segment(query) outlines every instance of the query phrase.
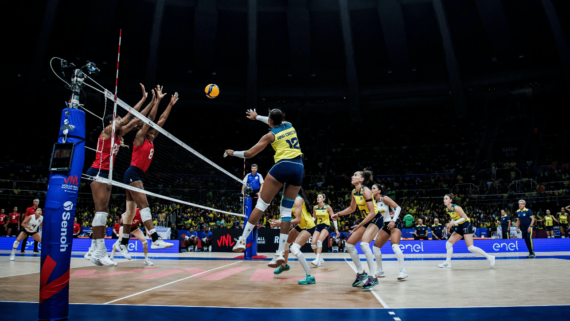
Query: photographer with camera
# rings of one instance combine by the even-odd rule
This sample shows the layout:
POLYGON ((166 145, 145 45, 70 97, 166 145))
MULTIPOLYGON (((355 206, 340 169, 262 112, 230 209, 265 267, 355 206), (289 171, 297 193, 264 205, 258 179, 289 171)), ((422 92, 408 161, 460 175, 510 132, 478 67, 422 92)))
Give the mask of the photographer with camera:
POLYGON ((252 208, 256 208, 258 198, 261 191, 263 187, 264 180, 261 174, 257 173, 258 167, 256 164, 252 164, 251 169, 251 173, 246 175, 243 181, 242 192, 244 195, 244 197, 252 197, 252 208), (243 193, 245 188, 245 194, 243 193))

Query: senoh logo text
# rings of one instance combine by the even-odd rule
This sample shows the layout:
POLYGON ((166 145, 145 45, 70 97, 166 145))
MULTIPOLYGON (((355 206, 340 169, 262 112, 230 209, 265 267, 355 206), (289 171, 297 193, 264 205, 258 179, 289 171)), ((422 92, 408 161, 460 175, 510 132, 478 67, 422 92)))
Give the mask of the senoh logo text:
POLYGON ((70 220, 71 216, 71 211, 73 208, 73 203, 69 201, 68 201, 63 204, 64 213, 63 211, 62 218, 61 227, 60 248, 60 252, 65 252, 70 244, 67 243, 68 227, 69 223, 67 222, 70 220))

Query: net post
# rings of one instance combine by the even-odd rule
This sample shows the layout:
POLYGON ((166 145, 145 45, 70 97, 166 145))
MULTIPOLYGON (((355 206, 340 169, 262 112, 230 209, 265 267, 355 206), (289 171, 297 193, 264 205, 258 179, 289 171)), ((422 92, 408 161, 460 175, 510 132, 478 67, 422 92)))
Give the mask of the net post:
MULTIPOLYGON (((253 230, 248 237, 246 241, 246 249, 244 253, 244 260, 252 260, 254 256, 257 256, 257 238, 258 230, 257 225, 253 230)), ((244 201, 245 205, 245 210, 244 214, 246 215, 244 222, 247 222, 252 212, 252 197, 246 197, 244 201)))
POLYGON ((74 108, 67 108, 62 111, 59 134, 58 143, 66 142, 75 144, 71 162, 71 169, 67 172, 51 172, 44 210, 44 219, 43 223, 40 274, 40 294, 38 320, 67 320, 69 309, 69 289, 71 250, 73 241, 73 225, 80 183, 84 164, 85 136, 85 112, 74 108), (65 135, 69 129, 70 136, 65 135))

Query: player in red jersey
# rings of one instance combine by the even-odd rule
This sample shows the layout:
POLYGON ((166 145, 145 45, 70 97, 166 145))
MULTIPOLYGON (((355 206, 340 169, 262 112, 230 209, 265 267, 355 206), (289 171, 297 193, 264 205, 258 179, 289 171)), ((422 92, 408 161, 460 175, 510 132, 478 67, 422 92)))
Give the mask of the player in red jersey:
POLYGON ((7 223, 8 217, 5 213, 5 211, 6 210, 2 209, 0 211, 0 236, 3 236, 7 229, 7 223))
MULTIPOLYGON (((35 212, 39 205, 40 201, 37 198, 33 200, 33 206, 32 206, 28 208, 27 209, 25 213, 21 214, 21 222, 22 222, 29 216, 31 216, 35 214, 35 212)), ((33 253, 35 254, 39 254, 38 247, 38 243, 35 239, 34 242, 34 248, 33 253)), ((28 239, 29 235, 26 235, 24 241, 23 245, 27 244, 28 239)), ((25 251, 25 246, 22 246, 21 251, 22 255, 25 251)))
MULTIPOLYGON (((154 154, 154 141, 160 132, 155 129, 151 129, 150 125, 145 123, 135 136, 131 165, 124 175, 124 183, 139 189, 144 189, 142 180, 152 161, 154 154)), ((135 208, 138 207, 144 224, 152 239, 151 249, 159 249, 172 247, 174 244, 165 242, 159 237, 154 227, 152 220, 152 216, 146 194, 136 192, 130 190, 126 190, 126 214, 123 221, 122 241, 118 248, 125 257, 129 258, 128 252, 124 251, 127 247, 130 234, 132 221, 134 216, 135 208)), ((169 116, 171 109, 178 100, 178 92, 172 96, 169 104, 156 123, 158 127, 162 127, 169 116)), ((149 119, 153 121, 159 108, 157 103, 150 112, 149 119)), ((157 87, 157 100, 161 100, 167 94, 162 92, 163 87, 157 87)))
MULTIPOLYGON (((124 118, 118 117, 115 118, 115 134, 113 147, 111 144, 113 129, 113 115, 106 116, 104 120, 105 127, 99 135, 97 147, 97 153, 93 164, 86 173, 87 176, 108 178, 110 166, 111 149, 113 154, 117 156, 122 137, 133 129, 139 123, 139 119, 133 119, 132 113, 128 113, 124 118)), ((100 182, 92 179, 88 179, 92 191, 95 207, 95 214, 92 223, 93 237, 91 247, 84 257, 97 265, 115 266, 117 264, 109 259, 104 242, 105 229, 108 213, 108 205, 111 193, 111 185, 104 182, 100 182)), ((141 83, 142 93, 142 98, 133 109, 138 111, 146 100, 147 94, 143 85, 141 83)), ((157 102, 154 100, 145 108, 146 113, 157 102)), ((116 160, 115 156, 112 160, 116 160)))
POLYGON ((12 212, 9 215, 9 219, 7 229, 7 236, 9 237, 13 235, 13 234, 17 234, 20 229, 20 223, 19 219, 20 215, 18 212, 18 208, 14 207, 12 212))
MULTIPOLYGON (((131 228, 131 233, 140 240, 143 246, 143 251, 145 256, 144 265, 151 266, 155 265, 148 259, 148 243, 141 229, 142 226, 143 228, 141 215, 139 209, 136 209, 135 215, 132 221, 131 228)), ((126 213, 123 213, 121 217, 121 221, 118 232, 119 238, 113 246, 111 257, 112 261, 114 259, 114 255, 122 241, 124 236, 124 226, 122 223, 126 216, 126 213)), ((130 256, 126 259, 130 260, 130 256)), ((129 236, 130 239, 130 233, 129 236)))

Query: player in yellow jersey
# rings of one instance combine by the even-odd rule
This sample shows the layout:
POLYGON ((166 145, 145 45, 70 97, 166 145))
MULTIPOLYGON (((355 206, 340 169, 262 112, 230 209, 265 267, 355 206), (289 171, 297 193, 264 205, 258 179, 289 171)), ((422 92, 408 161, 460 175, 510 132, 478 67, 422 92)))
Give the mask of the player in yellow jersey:
POLYGON ((490 263, 490 267, 493 267, 495 263, 495 257, 488 254, 480 248, 473 245, 473 227, 469 219, 461 207, 453 203, 454 194, 446 194, 443 201, 444 203, 446 212, 451 216, 451 220, 447 225, 448 230, 455 226, 455 230, 446 243, 446 248, 447 250, 446 261, 442 264, 437 265, 441 268, 451 268, 451 257, 453 253, 453 246, 455 243, 463 238, 467 247, 470 252, 479 254, 487 258, 490 263))
POLYGON ((570 206, 565 207, 567 208, 562 207, 560 212, 558 214, 558 218, 560 222, 560 230, 561 238, 566 238, 567 235, 569 230, 568 231, 569 226, 568 219, 568 214, 565 210, 570 210, 570 206))
MULTIPOLYGON (((296 216, 291 222, 294 226, 289 233, 286 246, 284 252, 285 261, 273 272, 277 275, 289 270, 290 268, 287 262, 290 245, 290 250, 297 258, 303 267, 306 273, 306 277, 297 283, 302 285, 315 284, 315 279, 311 272, 303 253, 300 250, 302 245, 306 244, 313 233, 315 229, 315 223, 312 218, 311 214, 307 211, 308 203, 307 199, 302 188, 300 191, 301 194, 296 197, 294 204, 294 210, 292 213, 296 216)), ((282 221, 276 220, 278 221, 270 221, 271 227, 282 226, 282 221)))
POLYGON ((368 233, 367 232, 371 225, 375 225, 379 230, 383 225, 383 217, 374 201, 371 190, 365 186, 371 183, 374 174, 370 171, 365 170, 355 172, 351 182, 355 188, 352 192, 352 198, 350 207, 332 216, 333 219, 339 216, 347 215, 356 212, 361 215, 362 219, 361 223, 353 227, 351 234, 346 245, 357 271, 356 279, 353 283, 353 286, 357 286, 368 279, 368 275, 362 267, 357 249, 354 247, 358 242, 362 240, 361 247, 366 257, 371 274, 376 279, 376 263, 369 243, 373 240, 376 234, 368 233), (367 239, 363 239, 363 235, 367 235, 367 239))
MULTIPOLYGON (((316 223, 316 228, 313 235, 312 240, 311 246, 315 252, 316 256, 315 260, 311 262, 314 265, 320 267, 325 261, 321 258, 322 248, 322 244, 328 237, 331 225, 330 221, 330 216, 334 215, 332 208, 328 205, 324 203, 325 199, 326 198, 324 194, 318 194, 317 199, 318 205, 313 208, 313 218, 316 223)), ((339 234, 337 221, 333 220, 335 228, 337 235, 341 235, 339 234)))
POLYGON ((268 173, 262 190, 256 206, 252 212, 241 236, 232 250, 239 253, 245 251, 247 238, 256 225, 274 197, 284 186, 283 197, 280 210, 281 222, 279 247, 275 258, 267 265, 276 268, 286 261, 283 255, 291 223, 291 215, 293 206, 302 184, 304 169, 302 159, 302 154, 295 128, 288 122, 284 121, 284 113, 278 109, 270 110, 269 117, 259 116, 253 109, 246 112, 248 118, 252 120, 259 120, 268 124, 271 129, 254 147, 246 151, 225 150, 224 156, 233 156, 243 158, 252 158, 263 150, 270 144, 275 149, 275 164, 268 173))
POLYGON ((553 221, 557 221, 555 222, 560 223, 551 213, 551 211, 547 209, 545 217, 541 220, 536 220, 539 222, 540 222, 544 221, 547 234, 547 238, 554 238, 554 232, 553 225, 553 221))

